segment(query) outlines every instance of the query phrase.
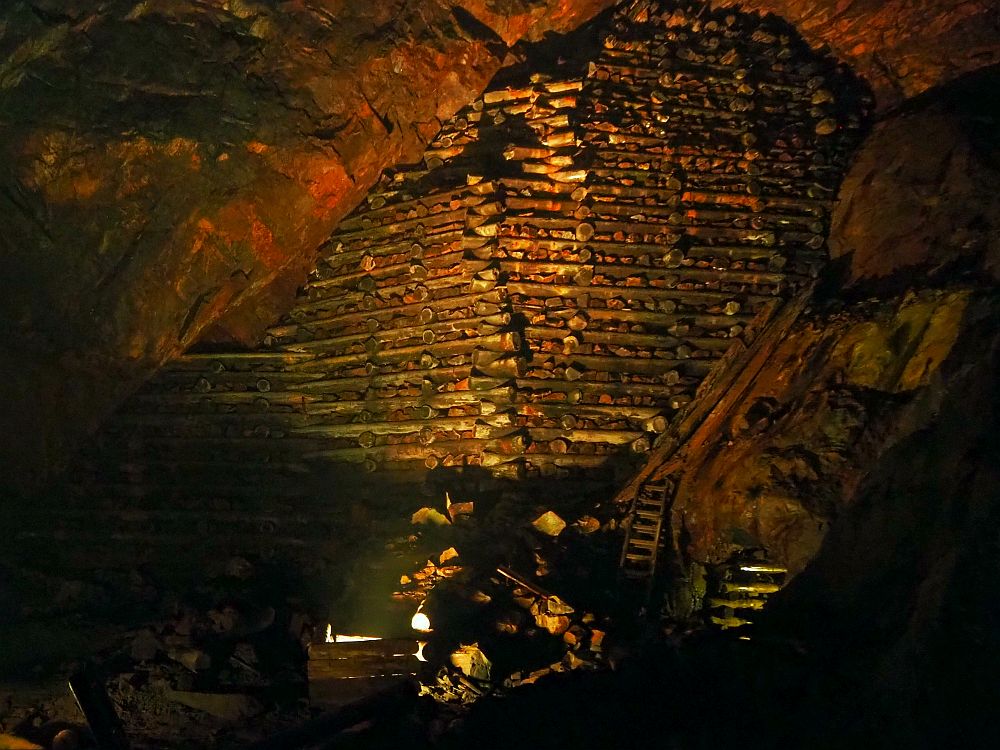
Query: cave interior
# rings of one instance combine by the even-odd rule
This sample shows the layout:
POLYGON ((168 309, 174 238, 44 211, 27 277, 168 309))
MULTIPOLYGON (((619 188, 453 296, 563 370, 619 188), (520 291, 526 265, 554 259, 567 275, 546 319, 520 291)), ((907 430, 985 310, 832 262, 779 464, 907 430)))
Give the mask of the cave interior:
POLYGON ((0 10, 0 129, 7 168, 0 177, 0 314, 4 322, 0 465, 0 749, 622 747, 986 748, 1000 743, 1000 396, 1000 11, 993 0, 867 3, 862 0, 395 0, 381 4, 331 2, 14 0, 0 10))

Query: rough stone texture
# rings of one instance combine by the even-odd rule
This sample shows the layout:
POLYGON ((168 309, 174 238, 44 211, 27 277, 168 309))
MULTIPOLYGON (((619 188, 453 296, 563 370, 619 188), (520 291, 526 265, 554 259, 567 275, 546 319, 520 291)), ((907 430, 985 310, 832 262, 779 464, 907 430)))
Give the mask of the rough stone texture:
POLYGON ((887 276, 904 267, 916 267, 932 275, 971 269, 1000 280, 1000 197, 995 190, 1000 181, 1000 102, 996 95, 1000 74, 993 68, 950 88, 943 96, 915 103, 907 111, 878 124, 865 142, 842 185, 840 200, 833 217, 830 244, 832 258, 845 257, 849 283, 887 276))
POLYGON ((969 291, 929 291, 891 303, 851 307, 845 311, 812 317, 800 323, 776 350, 715 441, 688 457, 673 509, 673 527, 687 537, 684 552, 694 559, 720 561, 739 548, 762 546, 797 574, 815 555, 829 526, 851 505, 858 484, 892 445, 928 423, 946 390, 937 374, 959 337, 966 334, 969 291))
POLYGON ((829 747, 993 747, 997 741, 995 673, 1000 666, 999 612, 992 585, 1000 556, 996 531, 1000 508, 997 444, 1000 410, 996 389, 1000 364, 1000 305, 995 272, 995 194, 986 175, 996 166, 996 117, 982 92, 995 91, 985 73, 979 81, 961 81, 882 123, 846 189, 830 244, 856 253, 842 262, 854 287, 840 288, 835 268, 805 313, 742 392, 732 389, 739 406, 711 414, 678 462, 662 464, 662 473, 678 480, 671 521, 678 562, 718 563, 737 550, 763 545, 773 561, 788 564, 793 581, 770 602, 752 636, 757 643, 792 644, 802 660, 798 677, 782 666, 755 671, 750 692, 764 696, 768 679, 780 686, 782 716, 796 716, 823 741, 790 744, 829 747), (791 695, 809 696, 793 709, 791 695))
POLYGON ((484 88, 514 41, 572 28, 608 4, 607 0, 448 3, 402 0, 387 3, 289 2, 280 6, 243 0, 200 2, 163 1, 90 3, 22 0, 5 6, 0 17, 0 127, 5 171, 0 188, 5 279, 0 309, 11 344, 0 363, 7 390, 2 429, 27 441, 15 447, 6 440, 2 464, 30 483, 42 477, 112 404, 166 359, 182 351, 225 312, 239 308, 223 335, 245 339, 273 309, 274 299, 293 292, 321 241, 389 164, 416 157, 444 120, 484 88))
MULTIPOLYGON (((8 390, 1 428, 25 441, 4 454, 2 463, 28 484, 45 476, 119 399, 164 361, 206 335, 216 341, 251 341, 298 287, 320 241, 361 197, 384 166, 415 157, 442 121, 483 88, 513 42, 571 28, 611 3, 607 0, 483 0, 349 4, 326 0, 273 5, 249 0, 106 2, 20 0, 7 4, 0 15, 0 132, 7 169, 0 190, 5 268, 9 270, 0 307, 11 341, 0 365, 8 390)), ((767 0, 749 6, 786 17, 816 44, 824 43, 873 82, 884 105, 997 59, 997 32, 992 3, 809 3, 767 0)))
POLYGON ((968 72, 1000 62, 1000 24, 995 0, 970 0, 964 3, 945 0, 746 0, 713 0, 712 5, 773 13, 787 20, 808 40, 816 46, 828 46, 834 55, 849 64, 872 85, 881 108, 887 108, 968 72))
POLYGON ((1000 560, 997 530, 1000 519, 1000 454, 996 437, 1000 416, 996 387, 1000 372, 999 307, 995 296, 970 302, 963 319, 964 333, 929 388, 923 409, 915 402, 903 414, 919 415, 921 423, 882 455, 827 536, 815 560, 775 601, 771 624, 782 637, 791 637, 843 673, 862 674, 854 701, 863 719, 856 730, 872 732, 883 747, 995 747, 999 738, 994 709, 1000 699, 995 674, 1000 665, 1000 609, 992 587, 1000 560))
POLYGON ((851 507, 865 478, 878 470, 880 460, 897 443, 934 423, 943 400, 960 395, 960 378, 947 379, 941 369, 971 339, 998 327, 993 308, 976 297, 996 289, 998 206, 995 190, 998 147, 996 106, 984 93, 996 89, 995 71, 950 86, 884 121, 870 138, 844 184, 829 241, 843 268, 832 270, 815 311, 802 317, 755 377, 737 407, 711 426, 717 431, 687 453, 673 511, 673 530, 692 559, 718 561, 739 547, 762 544, 797 573, 816 554, 829 527, 851 507), (839 288, 839 272, 846 270, 848 289, 839 288))
POLYGON ((838 182, 857 143, 859 112, 846 106, 856 89, 800 41, 795 51, 842 104, 812 108, 807 83, 776 60, 783 25, 741 13, 704 47, 690 42, 691 28, 726 22, 726 13, 683 16, 672 9, 636 24, 618 10, 574 34, 574 59, 506 68, 478 99, 445 123, 420 162, 391 169, 332 234, 290 311, 268 329, 263 344, 238 353, 206 344, 164 366, 102 426, 73 480, 92 477, 94 499, 125 491, 131 499, 187 492, 201 500, 218 484, 256 496, 261 484, 301 486, 346 463, 383 479, 394 474, 415 485, 429 472, 470 469, 508 478, 591 476, 600 483, 633 467, 710 373, 753 338, 780 301, 808 283, 827 255, 823 240, 838 182), (752 85, 730 81, 739 66, 770 72, 752 85), (832 119, 844 125, 834 136, 817 136, 816 124, 832 119), (270 482, 249 470, 250 464, 271 471, 270 482), (676 54, 687 54, 681 72, 676 72, 676 54))

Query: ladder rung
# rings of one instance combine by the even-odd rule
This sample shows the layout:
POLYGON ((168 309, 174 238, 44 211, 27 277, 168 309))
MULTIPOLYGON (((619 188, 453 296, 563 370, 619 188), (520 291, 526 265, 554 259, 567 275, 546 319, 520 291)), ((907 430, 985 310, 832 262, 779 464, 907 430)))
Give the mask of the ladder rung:
POLYGON ((654 549, 658 544, 658 540, 642 540, 634 538, 629 540, 630 547, 631 546, 639 547, 641 549, 654 549))
POLYGON ((647 563, 652 561, 652 556, 637 554, 639 553, 630 553, 626 555, 626 559, 635 562, 645 562, 647 563))

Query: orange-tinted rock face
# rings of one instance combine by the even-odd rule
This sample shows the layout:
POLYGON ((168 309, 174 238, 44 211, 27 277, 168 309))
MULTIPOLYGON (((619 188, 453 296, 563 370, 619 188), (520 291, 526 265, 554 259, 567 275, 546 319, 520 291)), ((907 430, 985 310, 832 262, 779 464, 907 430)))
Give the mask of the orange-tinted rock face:
POLYGON ((87 424, 159 364, 195 341, 206 326, 234 308, 241 312, 225 335, 248 337, 273 308, 262 292, 281 298, 302 277, 322 239, 358 201, 385 166, 417 156, 443 120, 479 93, 499 66, 509 44, 524 36, 569 29, 609 3, 601 0, 456 4, 398 1, 384 3, 290 2, 281 4, 246 1, 183 2, 157 0, 141 3, 17 2, 4 6, 0 26, 0 129, 5 170, 0 188, 5 276, 0 312, 13 346, 3 361, 3 378, 26 404, 10 406, 5 431, 29 431, 42 437, 33 452, 42 457, 64 427, 49 392, 24 367, 29 360, 66 382, 86 382, 87 424))
POLYGON ((712 5, 773 13, 787 20, 808 40, 817 47, 828 46, 835 56, 851 65, 875 90, 880 107, 885 108, 971 71, 1000 62, 1000 29, 997 25, 997 6, 995 0, 972 0, 960 3, 947 0, 747 0, 713 0, 712 5))
MULTIPOLYGON (((5 432, 40 436, 36 446, 16 454, 41 456, 64 437, 64 408, 29 374, 29 361, 55 378, 77 383, 87 404, 72 422, 80 434, 148 373, 210 331, 213 340, 249 341, 289 303, 320 243, 388 165, 414 159, 446 118, 483 89, 513 42, 571 29, 610 4, 610 0, 400 0, 355 4, 336 0, 292 0, 276 5, 258 0, 115 0, 98 5, 82 0, 12 0, 0 10, 0 158, 7 168, 0 180, 4 282, 0 313, 10 338, 1 373, 23 404, 8 404, 5 432)), ((960 3, 857 0, 751 0, 741 8, 780 14, 816 45, 825 44, 872 82, 884 106, 999 59, 993 0, 960 3)))
POLYGON ((847 102, 855 88, 799 42, 797 67, 811 66, 809 80, 774 61, 783 24, 753 16, 679 11, 671 5, 666 12, 632 17, 619 9, 574 36, 574 59, 505 69, 485 93, 445 123, 420 162, 389 171, 331 235, 290 311, 268 330, 261 346, 233 353, 202 340, 196 352, 169 363, 108 421, 79 472, 104 487, 127 485, 131 494, 153 496, 166 484, 180 493, 179 476, 197 497, 224 471, 232 472, 231 491, 259 492, 259 477, 244 482, 248 463, 275 469, 269 487, 284 482, 280 468, 288 468, 293 492, 312 478, 361 472, 368 486, 342 490, 354 498, 390 477, 411 487, 444 474, 480 474, 535 482, 560 479, 610 493, 607 483, 635 464, 708 376, 753 337, 779 301, 803 287, 823 261, 824 218, 856 140, 850 127, 860 114, 843 106, 809 107, 817 82, 847 102), (702 47, 690 41, 704 24, 714 33, 702 47), (838 136, 816 134, 819 123, 838 122, 838 136), (747 84, 744 69, 770 72, 747 84), (203 476, 205 453, 216 458, 203 476))
POLYGON ((860 482, 889 446, 925 425, 932 416, 939 370, 962 335, 967 335, 970 295, 966 290, 947 293, 929 292, 873 307, 863 306, 802 321, 776 348, 738 406, 718 428, 715 438, 687 455, 674 507, 674 529, 686 529, 686 554, 697 560, 723 561, 733 550, 760 545, 795 574, 816 554, 830 524, 848 508, 860 482))
POLYGON ((831 523, 848 512, 864 491, 863 485, 896 444, 935 424, 942 400, 962 398, 942 373, 964 346, 966 360, 988 353, 971 351, 969 341, 996 329, 995 308, 976 301, 976 294, 996 295, 1000 209, 995 189, 1000 115, 988 93, 996 90, 996 73, 986 72, 952 84, 877 125, 857 157, 842 186, 829 240, 832 255, 842 263, 848 293, 885 301, 840 305, 835 313, 818 313, 800 323, 776 348, 738 406, 687 459, 675 504, 674 530, 685 529, 688 553, 695 559, 721 560, 737 547, 760 543, 797 573, 817 552, 831 523))

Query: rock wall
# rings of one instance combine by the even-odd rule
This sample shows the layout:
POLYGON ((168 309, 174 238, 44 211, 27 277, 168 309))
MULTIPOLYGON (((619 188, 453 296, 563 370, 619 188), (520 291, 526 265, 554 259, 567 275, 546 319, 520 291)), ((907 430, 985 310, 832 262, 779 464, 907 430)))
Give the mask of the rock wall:
POLYGON ((740 404, 717 429, 716 437, 687 456, 674 503, 673 527, 692 559, 719 562, 738 549, 761 546, 796 574, 813 558, 831 524, 849 507, 857 487, 891 445, 932 418, 938 396, 932 393, 938 370, 963 332, 970 291, 926 291, 897 300, 816 311, 799 322, 774 351, 740 404))
POLYGON ((1000 421, 996 385, 1000 370, 1000 301, 995 289, 973 295, 943 295, 939 312, 958 323, 959 336, 938 341, 934 349, 947 358, 931 371, 927 384, 885 409, 869 426, 856 453, 869 452, 845 505, 839 508, 812 562, 771 605, 769 634, 798 642, 802 650, 839 665, 839 673, 857 675, 855 732, 875 737, 883 747, 991 747, 1000 738, 992 709, 1000 698, 994 676, 1000 663, 1000 642, 996 636, 1000 613, 989 586, 1000 559, 996 530, 1000 515, 1000 458, 996 437, 1000 421))
POLYGON ((1000 200, 995 189, 1000 177, 997 155, 1000 151, 1000 136, 995 125, 1000 119, 1000 105, 995 94, 999 74, 995 67, 970 76, 938 93, 912 103, 900 113, 877 124, 858 153, 841 189, 841 196, 833 217, 830 244, 831 256, 846 265, 846 285, 862 286, 904 270, 936 277, 978 276, 986 280, 1000 279, 1000 200))
POLYGON ((997 23, 997 9, 994 0, 979 0, 958 3, 947 0, 795 0, 712 0, 712 6, 772 13, 789 22, 815 47, 827 49, 837 58, 846 62, 873 87, 881 110, 889 109, 906 100, 967 73, 1000 62, 1000 28, 997 23))
POLYGON ((91 454, 92 493, 128 491, 131 498, 243 488, 257 496, 262 475, 310 486, 332 466, 346 464, 416 488, 432 470, 484 469, 489 475, 520 479, 590 477, 605 482, 643 455, 733 347, 743 347, 783 300, 795 293, 823 265, 825 225, 837 183, 863 123, 855 84, 805 47, 780 44, 774 25, 750 16, 698 15, 671 7, 655 14, 618 12, 585 33, 574 60, 508 68, 480 98, 445 124, 419 163, 393 170, 335 230, 289 315, 268 330, 263 348, 236 352, 204 346, 169 365, 121 409, 98 436, 103 449, 91 454))
MULTIPOLYGON (((2 414, 4 432, 23 436, 20 449, 3 453, 6 483, 37 487, 123 397, 155 369, 199 339, 250 342, 288 306, 328 231, 359 201, 383 167, 416 156, 443 121, 482 90, 514 42, 572 28, 610 4, 609 0, 546 0, 542 2, 406 2, 350 7, 324 0, 273 7, 257 1, 215 0, 211 3, 118 1, 102 3, 15 0, 0 10, 0 100, 6 174, 0 196, 6 269, 0 313, 11 335, 0 364, 9 395, 2 414)), ((997 62, 997 31, 990 3, 810 3, 777 1, 743 6, 782 16, 818 45, 825 44, 874 84, 881 104, 892 104, 961 73, 997 62)))
POLYGON ((261 2, 58 2, 17 0, 0 10, 0 104, 4 174, 0 195, 5 274, 0 313, 10 337, 0 364, 5 385, 4 433, 22 435, 21 445, 3 451, 5 482, 37 485, 112 406, 168 358, 179 354, 225 313, 235 311, 224 335, 251 339, 286 304, 333 226, 358 202, 386 165, 416 157, 444 121, 483 90, 516 40, 571 29, 609 3, 598 0, 487 3, 397 2, 356 5, 328 2, 296 2, 277 8, 261 2))
MULTIPOLYGON (((986 363, 997 324, 994 302, 997 224, 996 198, 987 185, 996 183, 998 113, 985 91, 996 89, 995 74, 958 83, 880 123, 845 178, 829 241, 838 257, 814 297, 812 306, 775 348, 731 410, 714 418, 703 440, 684 453, 671 525, 682 558, 718 562, 740 547, 761 545, 797 573, 820 551, 825 535, 853 514, 868 478, 886 471, 881 462, 917 434, 933 434, 950 421, 944 402, 961 398, 966 369, 975 365, 977 340, 986 363), (934 149, 916 147, 915 143, 935 143, 934 149)), ((939 447, 946 456, 953 449, 947 441, 939 447)))

